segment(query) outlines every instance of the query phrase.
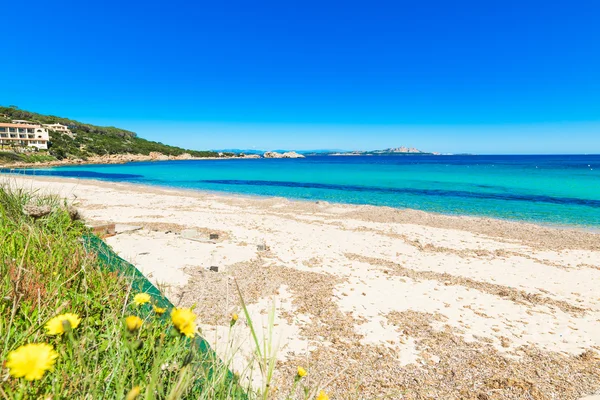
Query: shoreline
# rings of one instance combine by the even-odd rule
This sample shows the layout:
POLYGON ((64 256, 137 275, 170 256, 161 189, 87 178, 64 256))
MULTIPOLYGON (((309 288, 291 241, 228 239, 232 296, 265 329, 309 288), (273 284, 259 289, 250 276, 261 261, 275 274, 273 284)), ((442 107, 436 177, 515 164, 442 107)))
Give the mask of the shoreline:
POLYGON ((468 216, 447 216, 385 207, 293 200, 74 178, 28 176, 7 174, 1 182, 20 188, 58 194, 77 207, 87 222, 117 224, 117 234, 105 240, 120 256, 135 265, 179 307, 196 305, 203 336, 220 355, 228 337, 231 312, 241 315, 231 334, 241 352, 232 364, 244 383, 255 384, 261 377, 238 369, 252 353, 252 340, 234 288, 237 282, 256 326, 266 326, 269 312, 274 309, 278 365, 273 384, 285 391, 292 386, 297 365, 307 366, 310 375, 331 383, 326 389, 334 398, 460 398, 471 392, 475 398, 506 399, 528 398, 532 386, 541 397, 575 400, 600 390, 600 300, 597 289, 600 282, 600 234, 468 216), (209 241, 210 233, 219 237, 209 241))
MULTIPOLYGON (((335 202, 313 199, 287 198, 289 197, 240 193, 214 190, 187 188, 173 186, 99 180, 88 178, 48 176, 39 176, 25 174, 21 175, 13 172, 5 173, 0 172, 0 178, 7 177, 29 178, 42 181, 55 182, 71 182, 76 181, 91 184, 129 186, 145 190, 154 189, 168 191, 179 191, 191 195, 211 195, 247 199, 295 202, 302 204, 327 204, 342 207, 372 208, 376 210, 391 212, 405 212, 425 215, 430 219, 456 219, 460 221, 469 221, 475 224, 482 222, 496 222, 508 225, 513 224, 525 228, 532 228, 536 227, 559 231, 572 231, 599 235, 600 241, 600 227, 562 224, 542 221, 536 221, 520 220, 496 217, 490 217, 467 214, 447 214, 431 211, 426 211, 405 207, 395 207, 378 205, 335 202)), ((178 161, 176 160, 159 160, 156 162, 165 161, 178 161)), ((111 165, 109 164, 96 164, 100 165, 111 165)), ((221 160, 225 158, 214 158, 221 160)), ((146 162, 145 160, 135 162, 146 162)))
POLYGON ((149 155, 133 154, 121 154, 89 157, 87 160, 79 159, 64 159, 60 160, 30 163, 20 162, 15 162, 7 164, 0 164, 0 169, 24 169, 84 165, 106 165, 123 164, 141 162, 183 161, 214 160, 241 160, 260 159, 260 157, 256 157, 249 155, 242 157, 193 157, 186 153, 179 156, 166 156, 159 153, 149 155))

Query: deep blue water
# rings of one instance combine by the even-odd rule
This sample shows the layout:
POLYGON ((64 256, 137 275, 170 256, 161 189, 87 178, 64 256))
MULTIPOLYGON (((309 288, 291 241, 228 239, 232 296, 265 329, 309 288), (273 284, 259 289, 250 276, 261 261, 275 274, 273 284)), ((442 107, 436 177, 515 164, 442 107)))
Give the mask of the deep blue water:
POLYGON ((16 172, 39 175, 88 178, 101 180, 238 193, 357 204, 382 205, 401 208, 411 208, 448 214, 461 214, 567 225, 575 225, 600 228, 600 155, 555 155, 549 156, 414 156, 308 157, 304 159, 214 160, 150 162, 115 165, 92 165, 23 170, 16 172))

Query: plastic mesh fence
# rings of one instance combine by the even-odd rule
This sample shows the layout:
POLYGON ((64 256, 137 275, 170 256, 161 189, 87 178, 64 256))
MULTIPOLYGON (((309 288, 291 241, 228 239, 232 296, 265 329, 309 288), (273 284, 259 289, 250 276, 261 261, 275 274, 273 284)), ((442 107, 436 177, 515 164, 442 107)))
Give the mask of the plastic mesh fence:
MULTIPOLYGON (((120 257, 103 241, 98 236, 92 235, 84 235, 83 238, 84 245, 87 251, 95 253, 101 267, 109 272, 115 272, 124 277, 130 279, 132 286, 132 293, 147 293, 151 295, 157 307, 166 308, 167 312, 164 313, 162 318, 167 322, 170 318, 170 311, 174 306, 135 266, 120 257)), ((196 335, 193 341, 201 362, 205 363, 209 370, 213 368, 210 366, 221 361, 211 348, 208 342, 198 335, 196 335)), ((227 378, 230 385, 236 386, 234 375, 229 370, 227 378)))

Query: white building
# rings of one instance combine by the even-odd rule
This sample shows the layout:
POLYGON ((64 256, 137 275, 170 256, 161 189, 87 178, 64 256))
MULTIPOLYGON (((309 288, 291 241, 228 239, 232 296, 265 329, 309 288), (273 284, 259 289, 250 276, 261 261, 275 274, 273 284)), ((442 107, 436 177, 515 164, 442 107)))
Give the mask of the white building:
POLYGON ((44 124, 43 126, 50 130, 64 134, 69 135, 67 136, 73 137, 73 136, 72 132, 68 129, 68 126, 57 123, 53 124, 44 124))
POLYGON ((0 148, 11 147, 34 147, 40 149, 48 149, 49 136, 48 129, 37 124, 26 121, 15 120, 13 123, 0 123, 0 148))
POLYGON ((12 120, 13 125, 14 124, 29 125, 40 125, 38 124, 30 121, 22 120, 12 120))

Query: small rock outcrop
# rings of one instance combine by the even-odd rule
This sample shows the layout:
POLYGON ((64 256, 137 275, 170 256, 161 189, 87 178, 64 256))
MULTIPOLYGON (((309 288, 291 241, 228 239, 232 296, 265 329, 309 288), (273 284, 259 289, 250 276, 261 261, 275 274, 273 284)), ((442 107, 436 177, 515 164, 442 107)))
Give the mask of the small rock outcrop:
MULTIPOLYGON (((23 213, 35 219, 38 219, 48 215, 55 210, 49 205, 43 205, 27 204, 23 206, 23 213)), ((66 207, 66 211, 68 212, 69 216, 72 221, 81 220, 82 217, 78 209, 71 205, 66 207)))
POLYGON ((150 152, 149 155, 150 159, 154 161, 156 160, 161 161, 168 160, 169 158, 169 157, 159 152, 150 152))
POLYGON ((293 151, 290 152, 280 153, 269 151, 270 152, 265 152, 263 156, 265 158, 304 158, 304 156, 300 154, 293 151))
POLYGON ((39 218, 43 217, 51 213, 52 209, 49 205, 40 205, 28 204, 23 207, 23 212, 27 215, 36 219, 39 218))
POLYGON ((297 153, 293 151, 291 152, 287 152, 283 153, 282 157, 285 158, 305 158, 305 156, 301 154, 297 153))
POLYGON ((268 151, 269 152, 265 152, 263 155, 264 158, 281 158, 284 156, 281 154, 276 152, 268 151))
POLYGON ((67 212, 68 212, 71 219, 73 221, 81 220, 83 218, 78 210, 78 209, 70 205, 70 206, 67 207, 67 212))

